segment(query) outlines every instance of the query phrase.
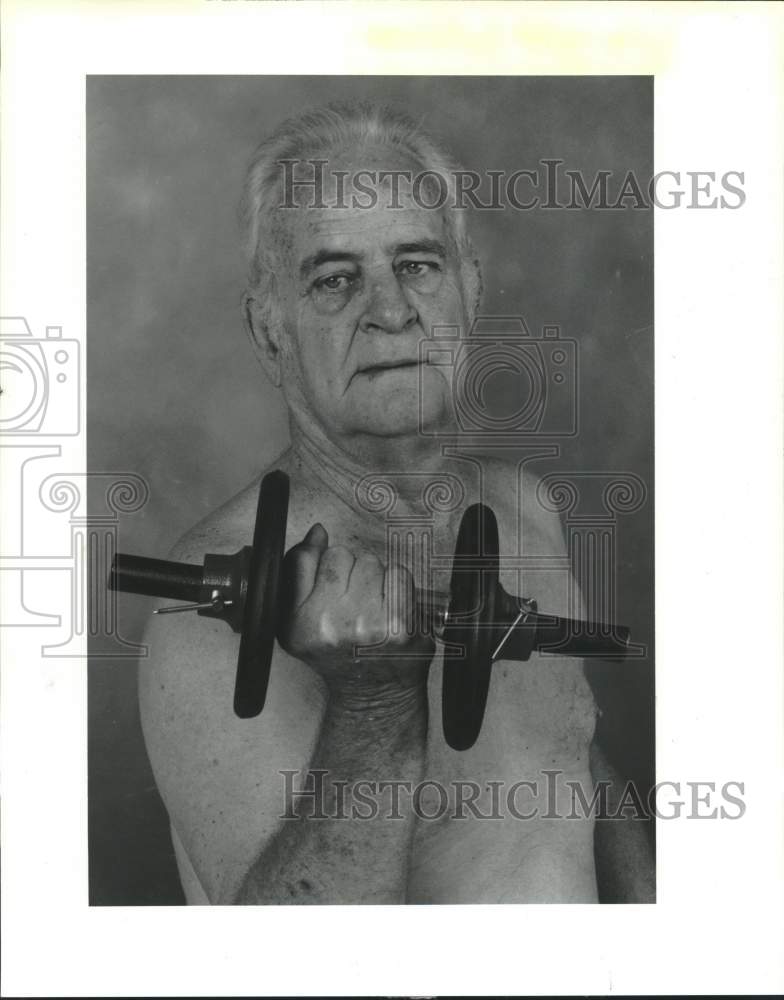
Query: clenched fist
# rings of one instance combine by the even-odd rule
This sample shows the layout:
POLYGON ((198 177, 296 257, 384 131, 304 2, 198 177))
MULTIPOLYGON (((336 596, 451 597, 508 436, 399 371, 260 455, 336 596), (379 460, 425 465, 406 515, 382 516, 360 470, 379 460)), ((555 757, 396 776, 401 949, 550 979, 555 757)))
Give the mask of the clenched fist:
POLYGON ((281 615, 277 637, 285 650, 313 667, 332 689, 348 685, 401 687, 409 683, 420 684, 434 652, 434 641, 417 630, 413 578, 405 568, 398 566, 386 568, 374 554, 366 550, 354 553, 344 546, 329 546, 328 534, 321 524, 315 524, 299 544, 289 550, 283 564, 281 615))

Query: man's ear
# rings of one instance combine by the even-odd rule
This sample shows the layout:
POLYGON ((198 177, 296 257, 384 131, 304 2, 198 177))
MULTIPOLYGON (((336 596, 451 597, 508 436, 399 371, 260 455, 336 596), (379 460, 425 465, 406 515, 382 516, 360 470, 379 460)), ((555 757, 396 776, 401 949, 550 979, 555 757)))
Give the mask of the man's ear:
POLYGON ((469 320, 469 332, 475 319, 480 310, 483 291, 483 277, 479 258, 472 246, 470 246, 470 254, 463 258, 461 262, 461 274, 466 308, 469 320))
POLYGON ((243 312, 246 328, 252 347, 266 374, 272 384, 279 387, 281 383, 280 323, 276 319, 277 310, 261 307, 258 300, 248 291, 243 298, 243 312))

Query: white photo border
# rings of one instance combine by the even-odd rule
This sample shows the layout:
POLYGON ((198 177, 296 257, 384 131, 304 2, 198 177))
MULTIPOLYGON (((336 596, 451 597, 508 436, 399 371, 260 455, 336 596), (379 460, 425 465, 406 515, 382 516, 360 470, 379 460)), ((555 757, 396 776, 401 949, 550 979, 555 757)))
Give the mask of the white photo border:
MULTIPOLYGON (((672 780, 744 780, 746 814, 737 822, 659 821, 656 906, 525 906, 272 908, 90 908, 87 902, 86 663, 41 657, 35 629, 2 628, 3 902, 3 995, 423 995, 777 992, 784 988, 780 943, 784 935, 784 830, 780 784, 784 744, 782 672, 782 141, 783 137, 782 12, 775 4, 417 3, 277 3, 211 0, 166 3, 11 0, 4 5, 2 124, 2 315, 25 316, 36 338, 50 325, 85 346, 85 78, 91 74, 620 74, 655 75, 655 170, 743 170, 747 199, 739 211, 656 211, 657 775, 672 780)), ((58 439, 65 469, 85 470, 84 433, 58 439)), ((58 574, 42 575, 39 592, 60 601, 58 574)), ((4 492, 4 534, 15 528, 4 492)))

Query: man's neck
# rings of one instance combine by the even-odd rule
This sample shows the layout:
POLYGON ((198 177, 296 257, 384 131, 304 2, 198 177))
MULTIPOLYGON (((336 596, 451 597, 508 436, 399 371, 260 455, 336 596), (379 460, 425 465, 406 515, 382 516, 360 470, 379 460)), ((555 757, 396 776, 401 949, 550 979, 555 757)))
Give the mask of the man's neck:
POLYGON ((358 512, 372 511, 377 504, 385 505, 379 484, 386 481, 394 484, 396 503, 409 506, 412 513, 419 513, 423 493, 422 474, 436 479, 450 470, 452 463, 444 456, 437 438, 427 438, 417 435, 377 438, 371 442, 366 438, 346 444, 337 444, 317 426, 304 426, 300 421, 292 420, 290 429, 293 452, 305 473, 320 481, 346 504, 358 512))

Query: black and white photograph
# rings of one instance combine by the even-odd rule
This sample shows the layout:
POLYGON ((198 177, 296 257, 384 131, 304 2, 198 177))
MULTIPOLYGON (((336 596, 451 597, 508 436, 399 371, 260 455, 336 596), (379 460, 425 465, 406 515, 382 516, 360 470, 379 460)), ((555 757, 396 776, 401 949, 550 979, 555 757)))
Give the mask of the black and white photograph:
POLYGON ((3 996, 442 996, 781 995, 784 982, 782 633, 784 210, 781 68, 784 18, 774 3, 207 0, 3 1, 0 341, 0 572, 3 996))
POLYGON ((140 645, 139 678, 127 658, 92 657, 90 677, 90 897, 93 904, 234 904, 654 902, 653 849, 653 247, 652 78, 90 78, 87 85, 88 470, 139 476, 147 502, 120 522, 110 588, 148 598, 120 599, 115 619, 124 641, 140 645))

